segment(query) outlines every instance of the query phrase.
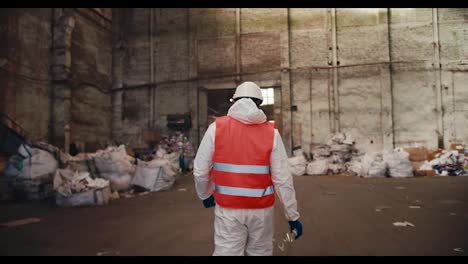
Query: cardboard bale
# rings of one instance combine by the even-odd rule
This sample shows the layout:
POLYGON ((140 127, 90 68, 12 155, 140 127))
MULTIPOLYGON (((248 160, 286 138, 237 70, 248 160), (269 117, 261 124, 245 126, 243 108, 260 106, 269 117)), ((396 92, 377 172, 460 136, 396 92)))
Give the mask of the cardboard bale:
POLYGON ((130 157, 135 157, 135 153, 133 149, 134 148, 129 147, 131 146, 126 146, 125 148, 127 155, 132 156, 130 157))
POLYGON ((422 167, 420 166, 424 164, 424 161, 413 161, 411 162, 413 169, 413 171, 419 171, 419 168, 422 167))
POLYGON ((161 139, 161 134, 156 131, 147 130, 143 130, 142 133, 142 135, 143 141, 148 142, 153 142, 160 141, 161 139))
POLYGON ((437 175, 435 171, 433 170, 418 170, 414 172, 415 177, 433 177, 437 175))
POLYGON ((405 151, 409 153, 409 160, 412 161, 423 161, 427 160, 427 156, 428 151, 427 148, 423 147, 412 147, 408 148, 404 148, 405 151))
POLYGON ((435 159, 437 157, 435 156, 442 153, 442 149, 437 149, 435 150, 429 150, 427 154, 427 160, 430 161, 435 159))
POLYGON ((426 171, 422 170, 415 170, 414 172, 414 176, 417 177, 422 177, 426 176, 426 171))

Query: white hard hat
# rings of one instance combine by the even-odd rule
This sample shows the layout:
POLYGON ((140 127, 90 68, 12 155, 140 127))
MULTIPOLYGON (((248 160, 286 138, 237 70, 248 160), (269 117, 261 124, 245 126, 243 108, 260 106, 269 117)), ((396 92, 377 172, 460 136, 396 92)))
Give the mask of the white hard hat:
POLYGON ((252 82, 244 82, 237 87, 233 97, 233 99, 244 97, 246 97, 255 98, 260 100, 263 101, 263 98, 260 87, 256 84, 252 82))

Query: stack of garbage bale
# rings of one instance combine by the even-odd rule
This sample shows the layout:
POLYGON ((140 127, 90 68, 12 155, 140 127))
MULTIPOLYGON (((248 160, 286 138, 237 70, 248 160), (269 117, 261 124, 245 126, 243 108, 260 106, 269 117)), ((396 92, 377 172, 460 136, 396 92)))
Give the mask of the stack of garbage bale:
POLYGON ((363 153, 358 151, 355 147, 354 141, 351 135, 345 132, 340 132, 331 136, 326 144, 314 144, 311 148, 312 160, 308 163, 302 155, 288 159, 292 174, 297 176, 305 174, 301 170, 304 163, 306 163, 306 169, 305 173, 308 175, 323 175, 346 174, 364 177, 409 177, 413 176, 413 168, 409 158, 409 154, 401 148, 389 151, 363 153))
POLYGON ((366 178, 373 177, 396 177, 400 178, 413 176, 413 167, 410 161, 408 152, 401 148, 397 148, 389 151, 373 152, 365 153, 361 160, 356 159, 351 162, 350 170, 357 176, 366 178))
MULTIPOLYGON (((177 134, 161 144, 155 154, 145 161, 137 159, 127 154, 126 145, 110 146, 103 150, 99 150, 95 153, 82 153, 72 156, 49 144, 42 142, 20 146, 18 154, 10 157, 5 170, 6 181, 16 198, 37 199, 51 198, 55 195, 57 205, 64 206, 98 205, 107 204, 110 198, 119 198, 118 192, 133 191, 132 187, 138 186, 148 191, 159 191, 169 189, 175 182, 177 173, 181 171, 181 165, 182 161, 181 154, 188 158, 193 158, 194 152, 192 145, 182 134, 177 134)), ((190 167, 190 159, 184 159, 185 163, 190 167)))
POLYGON ((347 172, 354 153, 358 153, 354 146, 354 141, 351 135, 347 133, 341 133, 341 132, 333 135, 327 143, 328 144, 317 144, 313 146, 311 151, 313 160, 307 166, 307 174, 311 175, 343 174, 347 172))

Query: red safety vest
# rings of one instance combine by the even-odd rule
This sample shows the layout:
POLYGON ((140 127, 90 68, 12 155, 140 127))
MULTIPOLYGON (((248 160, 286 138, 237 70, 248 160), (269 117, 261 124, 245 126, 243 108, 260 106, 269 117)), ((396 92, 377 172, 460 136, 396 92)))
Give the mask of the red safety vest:
POLYGON ((267 122, 260 124, 244 124, 228 116, 224 116, 216 119, 215 149, 213 156, 213 167, 211 171, 213 177, 214 187, 214 195, 216 203, 223 207, 244 209, 265 208, 273 206, 275 200, 274 191, 270 170, 270 159, 273 146, 274 134, 274 124, 267 122))

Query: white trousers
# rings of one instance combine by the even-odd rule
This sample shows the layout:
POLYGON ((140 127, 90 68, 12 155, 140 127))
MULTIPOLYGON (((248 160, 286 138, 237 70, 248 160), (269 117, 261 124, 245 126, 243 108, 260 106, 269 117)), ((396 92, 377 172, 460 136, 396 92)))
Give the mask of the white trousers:
POLYGON ((240 256, 244 255, 253 256, 271 256, 273 252, 274 218, 273 207, 262 209, 235 209, 225 208, 215 205, 215 220, 214 224, 215 234, 214 236, 215 244, 214 256, 240 256))

